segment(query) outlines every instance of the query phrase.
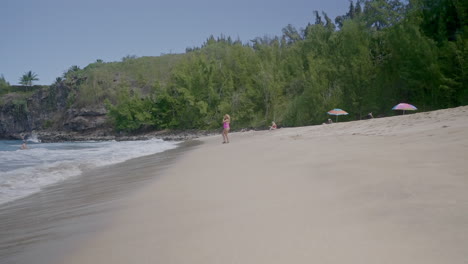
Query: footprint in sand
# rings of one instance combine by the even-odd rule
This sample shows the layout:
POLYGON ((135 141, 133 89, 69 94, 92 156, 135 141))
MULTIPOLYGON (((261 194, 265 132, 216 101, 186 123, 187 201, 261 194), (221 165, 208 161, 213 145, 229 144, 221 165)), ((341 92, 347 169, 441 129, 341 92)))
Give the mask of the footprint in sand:
POLYGON ((302 135, 298 134, 290 137, 295 140, 303 138, 302 137, 302 135))

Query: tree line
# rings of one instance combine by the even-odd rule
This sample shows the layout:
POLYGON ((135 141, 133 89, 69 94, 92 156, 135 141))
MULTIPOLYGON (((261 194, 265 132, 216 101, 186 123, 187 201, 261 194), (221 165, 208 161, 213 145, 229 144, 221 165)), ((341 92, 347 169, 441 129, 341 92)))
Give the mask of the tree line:
POLYGON ((282 31, 282 35, 274 37, 258 37, 246 43, 225 36, 209 37, 201 47, 187 48, 186 53, 165 55, 156 58, 128 56, 123 58, 122 62, 104 63, 99 60, 83 69, 72 67, 56 82, 63 82, 76 88, 69 96, 70 105, 81 106, 105 103, 110 118, 116 130, 129 132, 150 129, 213 129, 219 127, 222 116, 227 113, 231 114, 233 128, 265 127, 273 121, 283 126, 303 126, 323 123, 327 118, 326 111, 335 108, 342 108, 351 114, 344 119, 356 121, 371 112, 375 115, 393 115, 391 108, 398 103, 405 102, 413 104, 423 111, 445 108, 468 104, 467 70, 467 1, 449 0, 360 0, 356 2, 350 1, 347 13, 332 19, 325 13, 315 12, 311 15, 313 22, 300 29, 287 25, 282 31))
POLYGON ((217 38, 211 37, 199 48, 187 49, 187 53, 171 71, 170 79, 163 85, 158 84, 150 95, 144 96, 126 89, 120 90, 119 99, 114 104, 108 101, 109 112, 117 129, 131 131, 147 127, 159 129, 168 128, 197 128, 208 129, 218 127, 223 114, 230 113, 235 128, 267 126, 272 120, 285 126, 299 126, 323 123, 327 117, 325 112, 336 107, 342 108, 350 113, 348 120, 360 119, 370 112, 376 115, 391 115, 391 106, 401 102, 410 102, 425 111, 468 104, 467 73, 467 8, 465 2, 449 0, 414 0, 409 1, 389 0, 366 1, 350 2, 349 11, 333 21, 324 13, 315 12, 315 21, 299 31, 291 25, 285 27, 281 37, 259 37, 246 44, 222 36, 217 38))

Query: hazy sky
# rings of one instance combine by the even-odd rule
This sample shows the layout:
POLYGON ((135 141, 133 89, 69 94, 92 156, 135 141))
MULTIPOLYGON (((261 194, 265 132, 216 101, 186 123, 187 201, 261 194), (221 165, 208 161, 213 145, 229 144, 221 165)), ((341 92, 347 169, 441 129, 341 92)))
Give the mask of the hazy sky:
POLYGON ((219 36, 223 34, 234 39, 239 38, 244 44, 255 37, 270 36, 280 36, 282 28, 290 24, 299 29, 314 21, 314 10, 325 11, 333 21, 336 16, 346 13, 349 4, 349 0, 174 0, 127 0, 2 0, 0 7, 0 72, 10 84, 17 84, 21 75, 30 70, 36 73, 40 79, 36 84, 50 85, 72 65, 77 65, 82 68, 100 58, 105 62, 120 61, 122 57, 129 55, 144 56, 158 56, 164 53, 183 53, 187 47, 200 47, 210 35, 219 36))

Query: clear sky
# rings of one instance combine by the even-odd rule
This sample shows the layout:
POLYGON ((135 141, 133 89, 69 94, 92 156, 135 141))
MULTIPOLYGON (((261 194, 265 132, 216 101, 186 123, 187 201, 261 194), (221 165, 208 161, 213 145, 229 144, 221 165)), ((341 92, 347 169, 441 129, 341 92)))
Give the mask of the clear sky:
POLYGON ((245 44, 256 37, 271 36, 280 36, 284 27, 291 24, 299 30, 315 20, 314 11, 325 11, 333 21, 336 16, 345 14, 349 6, 349 0, 169 0, 43 0, 2 0, 0 7, 0 72, 10 84, 15 85, 24 73, 30 70, 37 74, 39 79, 35 84, 50 85, 72 65, 77 65, 81 68, 101 58, 104 62, 119 61, 127 55, 146 56, 157 56, 168 53, 183 53, 187 47, 200 47, 210 35, 218 36, 223 35, 239 39, 245 44))

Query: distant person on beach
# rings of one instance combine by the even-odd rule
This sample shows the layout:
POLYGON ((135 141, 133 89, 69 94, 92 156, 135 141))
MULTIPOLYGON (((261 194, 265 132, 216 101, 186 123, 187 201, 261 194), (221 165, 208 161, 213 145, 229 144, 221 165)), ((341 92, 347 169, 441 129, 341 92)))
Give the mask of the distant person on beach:
POLYGON ((327 120, 327 124, 332 124, 333 122, 330 118, 327 120))
POLYGON ((20 148, 22 150, 28 149, 27 144, 26 146, 26 141, 23 140, 23 142, 20 148))
POLYGON ((225 143, 229 143, 228 132, 229 134, 230 126, 230 116, 227 114, 225 114, 223 120, 223 144, 225 143))
POLYGON ((277 129, 277 126, 275 122, 273 121, 272 120, 272 124, 269 128, 269 130, 273 130, 277 129))
POLYGON ((368 119, 370 119, 374 118, 372 112, 368 113, 369 114, 365 117, 368 119))

